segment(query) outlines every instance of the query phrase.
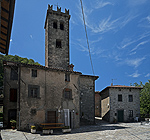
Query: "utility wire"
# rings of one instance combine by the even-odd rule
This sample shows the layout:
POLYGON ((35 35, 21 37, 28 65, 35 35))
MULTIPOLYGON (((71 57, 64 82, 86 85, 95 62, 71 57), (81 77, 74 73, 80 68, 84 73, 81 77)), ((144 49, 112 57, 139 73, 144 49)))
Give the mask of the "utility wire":
POLYGON ((83 18, 85 30, 87 42, 89 53, 91 63, 93 74, 94 75, 95 75, 94 72, 93 64, 92 61, 90 49, 89 44, 87 32, 85 20, 83 7, 82 0, 80 0, 81 4, 81 6, 83 18))

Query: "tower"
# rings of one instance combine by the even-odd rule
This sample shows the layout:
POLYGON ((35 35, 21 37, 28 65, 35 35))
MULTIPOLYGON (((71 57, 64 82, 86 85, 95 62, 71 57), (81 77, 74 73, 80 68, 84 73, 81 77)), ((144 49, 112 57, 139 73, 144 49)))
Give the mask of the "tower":
POLYGON ((53 9, 53 5, 48 5, 47 16, 46 14, 45 28, 44 26, 45 32, 45 66, 48 67, 60 68, 64 69, 68 69, 70 61, 69 58, 69 18, 70 20, 69 10, 66 10, 65 8, 65 13, 61 12, 61 7, 60 9, 57 5, 57 11, 54 11, 53 9))

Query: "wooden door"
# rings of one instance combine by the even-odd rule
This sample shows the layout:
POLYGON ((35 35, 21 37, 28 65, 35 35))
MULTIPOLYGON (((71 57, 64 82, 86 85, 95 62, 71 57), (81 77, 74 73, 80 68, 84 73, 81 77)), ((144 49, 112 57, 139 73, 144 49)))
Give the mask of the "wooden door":
POLYGON ((56 123, 56 111, 47 111, 47 122, 50 123, 56 123))

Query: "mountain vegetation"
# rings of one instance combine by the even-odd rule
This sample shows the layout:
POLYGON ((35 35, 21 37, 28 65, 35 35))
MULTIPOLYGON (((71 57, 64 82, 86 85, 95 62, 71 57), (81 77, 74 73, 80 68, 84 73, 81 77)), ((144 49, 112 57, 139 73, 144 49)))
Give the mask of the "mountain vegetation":
POLYGON ((143 88, 140 93, 140 111, 141 117, 145 118, 146 117, 150 117, 150 80, 148 80, 148 83, 147 81, 144 85, 141 81, 139 85, 138 83, 130 84, 132 86, 144 87, 143 88))
POLYGON ((4 86, 3 85, 3 74, 4 76, 3 67, 3 61, 10 61, 19 63, 32 64, 37 65, 41 65, 39 63, 34 61, 33 59, 23 58, 16 55, 15 56, 11 55, 4 55, 0 54, 0 87, 4 86))

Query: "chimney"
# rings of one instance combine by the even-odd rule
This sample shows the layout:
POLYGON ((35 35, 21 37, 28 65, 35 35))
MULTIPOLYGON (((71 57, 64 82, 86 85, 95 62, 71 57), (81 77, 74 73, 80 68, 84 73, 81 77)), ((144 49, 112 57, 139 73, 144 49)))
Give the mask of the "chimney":
POLYGON ((69 65, 69 70, 73 71, 74 65, 72 64, 69 65))
POLYGON ((113 83, 111 83, 111 86, 113 86, 113 83))

